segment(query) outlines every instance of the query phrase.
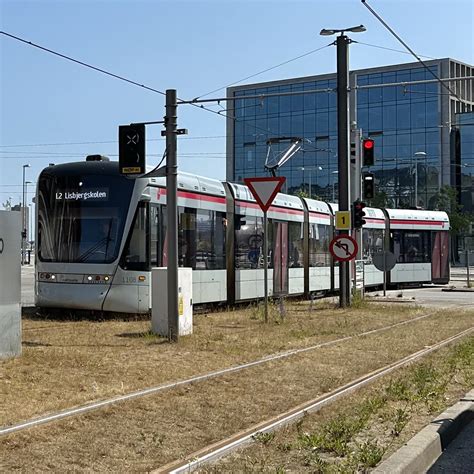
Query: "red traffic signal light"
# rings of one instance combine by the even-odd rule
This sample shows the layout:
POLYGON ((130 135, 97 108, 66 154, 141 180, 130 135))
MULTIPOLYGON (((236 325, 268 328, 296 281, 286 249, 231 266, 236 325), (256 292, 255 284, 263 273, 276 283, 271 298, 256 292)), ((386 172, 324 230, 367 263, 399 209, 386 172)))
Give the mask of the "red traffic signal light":
POLYGON ((365 139, 363 143, 364 150, 365 149, 370 149, 374 148, 374 141, 371 139, 365 139))
POLYGON ((370 166, 374 165, 374 152, 375 144, 374 140, 370 139, 363 139, 362 146, 362 165, 365 166, 370 166))

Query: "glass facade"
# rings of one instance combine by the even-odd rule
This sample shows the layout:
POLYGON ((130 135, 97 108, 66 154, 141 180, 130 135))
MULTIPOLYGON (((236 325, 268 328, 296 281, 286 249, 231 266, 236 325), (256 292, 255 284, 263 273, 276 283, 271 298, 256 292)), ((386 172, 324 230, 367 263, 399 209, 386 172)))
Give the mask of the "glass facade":
MULTIPOLYGON (((458 198, 462 207, 461 211, 474 215, 474 112, 456 114, 456 123, 455 136, 458 142, 454 147, 454 159, 452 163, 454 174, 454 179, 458 193, 458 198)), ((474 229, 472 224, 471 229, 467 234, 458 239, 458 248, 461 255, 465 257, 464 252, 466 251, 474 252, 474 229)))
MULTIPOLYGON (((369 170, 375 174, 377 191, 383 193, 387 206, 401 208, 415 205, 431 209, 442 181, 442 163, 449 162, 449 147, 443 147, 443 127, 452 121, 449 101, 443 101, 444 89, 436 82, 400 85, 404 83, 433 79, 432 73, 417 64, 394 66, 351 72, 351 81, 356 84, 356 122, 364 137, 375 139, 376 162, 369 170), (362 86, 399 83, 399 85, 368 88, 362 86)), ((242 86, 229 89, 229 95, 238 98, 234 102, 234 120, 229 119, 229 168, 227 174, 229 180, 240 182, 246 177, 266 175, 264 165, 268 151, 267 143, 268 138, 304 137, 302 149, 280 168, 278 173, 287 178, 285 192, 293 194, 303 191, 310 197, 337 202, 338 178, 337 139, 336 74, 242 86), (306 94, 284 95, 258 98, 264 95, 299 91, 315 91, 306 94), (258 97, 245 99, 246 95, 258 97)), ((444 72, 443 63, 450 60, 429 61, 430 70, 441 77, 444 72)), ((270 146, 270 155, 277 153, 289 146, 288 142, 270 146)))
MULTIPOLYGON (((370 171, 374 173, 378 189, 382 189, 388 196, 388 205, 394 207, 419 206, 429 208, 433 205, 433 198, 439 190, 441 165, 440 94, 438 82, 404 86, 392 86, 357 90, 357 118, 358 128, 362 129, 363 135, 375 139, 376 161, 370 171)), ((358 86, 377 84, 419 81, 433 78, 432 74, 424 68, 412 68, 387 72, 356 75, 358 86)), ((430 67, 434 73, 438 75, 438 67, 430 67)))
POLYGON ((464 211, 474 215, 474 113, 467 113, 457 114, 456 119, 456 127, 459 134, 459 156, 456 156, 453 165, 455 169, 456 179, 458 186, 458 193, 463 212, 464 211))

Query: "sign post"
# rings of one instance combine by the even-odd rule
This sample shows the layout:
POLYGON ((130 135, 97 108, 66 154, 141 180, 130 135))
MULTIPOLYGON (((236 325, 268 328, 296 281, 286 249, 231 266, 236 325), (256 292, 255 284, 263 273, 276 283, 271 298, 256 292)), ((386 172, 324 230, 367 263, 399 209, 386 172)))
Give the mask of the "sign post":
POLYGON ((372 256, 372 260, 375 267, 379 270, 383 272, 383 295, 386 296, 386 278, 387 272, 392 270, 396 263, 396 258, 394 254, 390 251, 386 251, 382 251, 384 252, 376 253, 372 256))
POLYGON ((277 194, 281 189, 285 181, 284 177, 259 178, 244 178, 245 183, 258 203, 264 214, 264 240, 263 244, 264 262, 264 299, 265 323, 268 323, 268 227, 267 212, 277 194))

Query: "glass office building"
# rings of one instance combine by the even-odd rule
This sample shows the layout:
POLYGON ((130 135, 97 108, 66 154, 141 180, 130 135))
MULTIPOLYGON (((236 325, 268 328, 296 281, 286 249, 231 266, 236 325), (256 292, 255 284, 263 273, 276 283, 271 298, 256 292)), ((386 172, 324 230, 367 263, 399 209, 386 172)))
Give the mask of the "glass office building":
POLYGON ((462 113, 456 115, 455 127, 453 129, 454 140, 453 167, 453 182, 459 191, 460 203, 462 206, 462 210, 474 215, 474 112, 469 113, 462 113))
MULTIPOLYGON (((428 208, 433 207, 436 193, 442 185, 466 186, 467 180, 456 182, 459 172, 452 172, 457 166, 453 157, 453 128, 458 114, 474 111, 474 80, 461 80, 448 84, 461 101, 435 80, 432 73, 441 78, 458 78, 474 76, 474 67, 449 59, 427 61, 428 70, 418 63, 400 64, 350 72, 351 94, 351 121, 354 127, 362 131, 362 136, 375 139, 376 163, 369 170, 375 174, 377 191, 383 194, 388 206, 399 207, 419 206, 428 208)), ((302 149, 279 170, 278 174, 287 178, 285 191, 291 193, 303 191, 309 196, 329 201, 337 201, 338 176, 337 141, 336 74, 330 74, 233 87, 228 89, 227 96, 238 99, 229 103, 227 130, 227 180, 241 182, 245 177, 266 176, 264 165, 268 151, 267 140, 271 138, 299 137, 304 139, 302 149)), ((288 143, 282 143, 270 146, 270 156, 282 150, 288 143)), ((461 194, 465 200, 469 192, 465 188, 461 194)), ((472 199, 472 177, 470 195, 472 199)))

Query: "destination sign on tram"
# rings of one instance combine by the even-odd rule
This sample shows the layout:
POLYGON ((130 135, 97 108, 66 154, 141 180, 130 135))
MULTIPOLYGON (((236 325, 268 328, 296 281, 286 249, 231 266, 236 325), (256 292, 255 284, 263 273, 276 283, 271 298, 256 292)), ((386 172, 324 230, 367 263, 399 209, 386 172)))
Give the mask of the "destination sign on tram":
POLYGON ((57 191, 55 193, 55 200, 58 201, 104 201, 108 200, 109 196, 109 192, 108 188, 102 188, 98 189, 87 189, 79 190, 57 191))

